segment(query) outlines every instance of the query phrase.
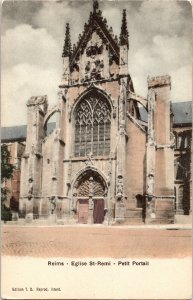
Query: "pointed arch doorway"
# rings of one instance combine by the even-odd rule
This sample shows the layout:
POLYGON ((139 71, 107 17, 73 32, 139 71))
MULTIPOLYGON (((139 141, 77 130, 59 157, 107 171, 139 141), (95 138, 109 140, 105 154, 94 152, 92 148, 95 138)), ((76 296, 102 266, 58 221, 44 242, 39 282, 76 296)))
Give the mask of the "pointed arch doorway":
POLYGON ((106 188, 106 184, 103 178, 97 171, 91 170, 87 170, 80 175, 76 181, 75 186, 77 198, 77 209, 78 223, 83 224, 93 223, 96 224, 102 224, 104 220, 105 212, 105 200, 106 188))

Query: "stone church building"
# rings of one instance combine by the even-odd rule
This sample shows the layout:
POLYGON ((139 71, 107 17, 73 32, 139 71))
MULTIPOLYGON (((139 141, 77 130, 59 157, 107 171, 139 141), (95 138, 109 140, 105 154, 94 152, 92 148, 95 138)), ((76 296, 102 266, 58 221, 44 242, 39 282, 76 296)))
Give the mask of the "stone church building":
POLYGON ((59 87, 58 101, 53 108, 48 109, 48 101, 46 96, 31 97, 27 103, 27 134, 25 151, 22 158, 21 171, 20 197, 19 204, 21 215, 27 219, 51 220, 56 223, 108 224, 174 223, 174 156, 175 138, 173 132, 173 116, 170 99, 171 81, 169 76, 152 77, 147 79, 147 98, 140 97, 134 89, 132 79, 128 71, 129 37, 126 18, 126 10, 123 11, 122 21, 119 40, 113 33, 112 28, 108 28, 107 21, 103 17, 97 1, 93 1, 93 10, 76 45, 71 46, 69 23, 67 24, 63 51, 63 71, 62 82, 59 87), (48 134, 47 127, 53 115, 56 115, 56 125, 52 132, 48 134), (146 115, 146 122, 142 117, 142 110, 146 115))

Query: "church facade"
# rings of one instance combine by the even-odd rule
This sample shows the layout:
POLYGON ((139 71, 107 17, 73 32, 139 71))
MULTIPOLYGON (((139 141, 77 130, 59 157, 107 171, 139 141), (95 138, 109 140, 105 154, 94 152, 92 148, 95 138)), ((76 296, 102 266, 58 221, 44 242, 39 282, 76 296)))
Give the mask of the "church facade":
POLYGON ((34 219, 51 220, 56 223, 107 224, 173 223, 175 211, 174 198, 174 156, 175 138, 173 132, 173 117, 170 100, 171 81, 169 76, 163 76, 148 78, 147 98, 142 97, 135 92, 130 74, 128 63, 129 37, 126 19, 126 11, 123 12, 119 41, 108 26, 98 6, 98 2, 94 1, 93 10, 76 45, 71 47, 69 23, 66 27, 66 32, 63 51, 63 75, 58 94, 58 103, 49 110, 47 96, 31 97, 27 103, 27 133, 25 151, 22 158, 19 208, 21 215, 27 220, 34 219), (47 128, 50 119, 53 115, 57 116, 56 125, 52 133, 47 134, 47 128), (147 114, 147 121, 143 120, 141 113, 142 109, 147 114))

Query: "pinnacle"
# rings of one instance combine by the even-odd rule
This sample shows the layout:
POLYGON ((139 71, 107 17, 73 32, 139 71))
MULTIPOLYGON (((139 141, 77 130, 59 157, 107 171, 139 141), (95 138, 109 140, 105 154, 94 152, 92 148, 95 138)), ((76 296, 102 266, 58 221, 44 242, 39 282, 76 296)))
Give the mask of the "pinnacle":
POLYGON ((66 32, 64 44, 63 50, 62 57, 66 57, 71 55, 71 43, 70 34, 70 30, 69 23, 66 23, 66 32))
POLYGON ((97 0, 93 0, 93 12, 97 12, 99 8, 99 5, 97 0))
POLYGON ((128 38, 129 34, 127 28, 126 12, 126 9, 124 9, 123 12, 122 24, 121 28, 120 41, 120 45, 127 45, 128 48, 129 44, 128 38))

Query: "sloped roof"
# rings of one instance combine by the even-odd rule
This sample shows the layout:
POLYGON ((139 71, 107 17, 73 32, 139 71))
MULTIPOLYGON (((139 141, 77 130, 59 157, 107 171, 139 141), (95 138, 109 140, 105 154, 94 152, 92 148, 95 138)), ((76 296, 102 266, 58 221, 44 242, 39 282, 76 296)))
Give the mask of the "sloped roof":
MULTIPOLYGON (((21 142, 26 140, 27 130, 27 125, 19 125, 21 126, 6 127, 2 127, 1 130, 1 142, 8 142, 12 141, 12 142, 16 141, 20 141, 21 142)), ((55 126, 55 123, 48 123, 47 126, 47 130, 48 134, 51 133, 55 126)))
MULTIPOLYGON (((190 101, 186 101, 188 102, 184 102, 172 103, 172 111, 174 115, 174 120, 173 122, 174 126, 187 125, 192 123, 192 102, 190 101)), ((145 122, 147 122, 147 111, 142 107, 139 108, 141 120, 145 122)))
POLYGON ((186 124, 192 123, 192 103, 190 100, 189 102, 185 102, 173 103, 172 105, 172 109, 174 116, 174 123, 175 125, 186 124))
POLYGON ((140 107, 139 109, 140 115, 141 120, 145 122, 147 122, 148 118, 148 115, 146 109, 144 107, 140 107))
POLYGON ((12 140, 11 141, 17 140, 18 141, 25 141, 26 137, 26 135, 27 125, 19 125, 21 126, 7 127, 2 127, 1 130, 1 138, 2 142, 8 141, 12 140))

